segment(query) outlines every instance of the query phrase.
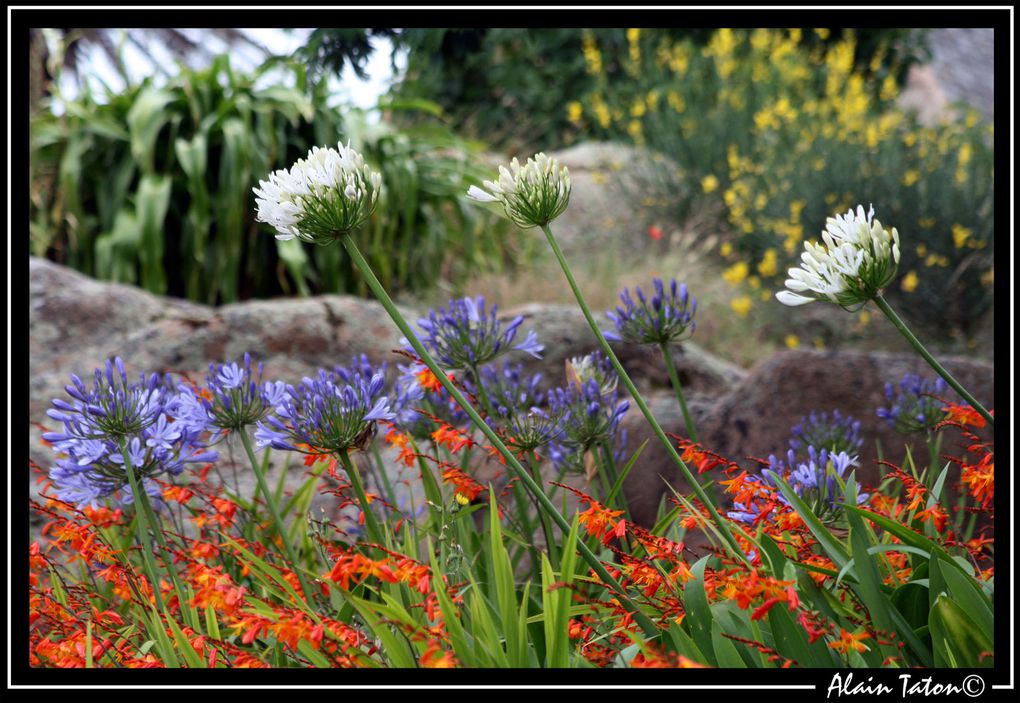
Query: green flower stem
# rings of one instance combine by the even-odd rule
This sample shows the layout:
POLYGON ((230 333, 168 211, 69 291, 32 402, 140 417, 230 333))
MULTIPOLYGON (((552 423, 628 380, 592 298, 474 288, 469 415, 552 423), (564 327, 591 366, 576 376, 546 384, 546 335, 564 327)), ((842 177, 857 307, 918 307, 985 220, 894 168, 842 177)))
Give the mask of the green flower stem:
MULTIPOLYGON (((546 544, 546 550, 549 556, 551 564, 555 569, 559 569, 559 561, 557 545, 554 539, 554 532, 550 521, 536 498, 532 497, 532 502, 534 506, 541 525, 546 544)), ((525 465, 529 470, 534 481, 540 485, 541 477, 538 470, 530 459, 526 459, 525 465)), ((541 564, 536 564, 537 568, 541 564)))
MULTIPOLYGON (((478 414, 456 386, 452 384, 436 363, 399 312, 363 257, 349 233, 341 237, 344 246, 374 294, 424 363, 502 456, 521 481, 558 525, 563 533, 569 533, 571 527, 538 485, 531 477, 513 454, 478 414)), ((584 559, 605 585, 614 592, 623 606, 634 615, 635 620, 648 637, 658 639, 661 633, 652 621, 637 606, 616 579, 612 576, 594 553, 579 540, 578 549, 584 559)))
POLYGON ((369 502, 361 478, 360 471, 351 459, 347 450, 337 453, 350 479, 362 512, 365 517, 365 525, 370 538, 379 545, 386 545, 382 531, 375 514, 371 511, 369 502))
POLYGON ((691 441, 697 443, 698 440, 693 421, 684 397, 676 368, 670 353, 667 343, 661 341, 660 348, 662 352, 672 385, 680 405, 683 415, 688 436, 691 441))
POLYGON ((992 416, 926 349, 912 333, 903 321, 880 294, 876 294, 874 301, 879 308, 934 370, 976 410, 981 414, 990 426, 994 426, 994 420, 992 416))
POLYGON ((237 433, 240 437, 247 454, 258 483, 259 488, 263 495, 269 508, 275 528, 281 539, 287 559, 291 562, 293 572, 297 575, 309 608, 314 604, 313 596, 314 592, 310 587, 301 571, 301 568, 285 531, 284 524, 262 471, 261 466, 256 457, 249 437, 243 429, 237 433))
POLYGON ((598 326, 578 286, 569 266, 548 225, 543 225, 542 228, 581 309, 600 345, 637 405, 670 457, 681 471, 694 492, 708 511, 715 524, 719 527, 731 554, 742 562, 746 562, 746 558, 729 527, 719 514, 714 504, 695 477, 685 464, 655 418, 650 409, 622 366, 598 326))
POLYGON ((160 588, 159 572, 152 551, 150 532, 151 523, 155 532, 155 523, 150 521, 151 508, 144 493, 144 489, 137 477, 133 468, 125 439, 121 438, 119 444, 136 508, 136 521, 138 536, 142 551, 145 569, 155 600, 155 604, 159 612, 164 612, 164 605, 160 588))
MULTIPOLYGON (((514 486, 514 499, 518 508, 519 518, 524 537, 528 543, 534 569, 540 574, 541 562, 539 552, 533 543, 533 537, 535 528, 534 523, 531 519, 527 506, 529 500, 536 509, 536 516, 542 526, 547 542, 547 550, 552 556, 550 537, 551 533, 548 529, 545 517, 535 497, 530 495, 522 486, 519 481, 514 486)), ((477 390, 477 399, 489 418, 495 418, 495 413, 484 388, 480 374, 476 365, 470 365, 469 370, 477 390)))

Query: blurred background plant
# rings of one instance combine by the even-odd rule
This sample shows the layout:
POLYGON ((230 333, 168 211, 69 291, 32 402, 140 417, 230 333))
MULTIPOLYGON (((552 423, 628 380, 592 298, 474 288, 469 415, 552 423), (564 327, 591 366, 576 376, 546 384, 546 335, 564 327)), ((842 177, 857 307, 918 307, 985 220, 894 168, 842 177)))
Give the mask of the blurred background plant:
MULTIPOLYGON (((426 101, 388 101, 387 112, 412 111, 426 116, 404 129, 371 118, 365 111, 334 106, 327 81, 312 80, 301 61, 271 56, 251 72, 240 71, 225 54, 216 56, 206 69, 191 69, 180 63, 164 85, 147 78, 120 91, 95 89, 83 81, 76 97, 60 99, 62 114, 36 108, 31 125, 31 250, 101 279, 136 283, 150 291, 216 304, 289 293, 365 292, 338 250, 278 241, 254 221, 252 187, 270 171, 289 165, 313 146, 350 140, 384 176, 384 193, 376 213, 359 235, 359 243, 388 288, 399 292, 426 289, 442 279, 454 286, 470 270, 499 270, 511 257, 501 234, 507 228, 496 219, 462 202, 461 193, 488 172, 479 168, 479 144, 459 137, 437 120, 440 108, 426 101)), ((61 63, 50 63, 56 86, 61 63)))
MULTIPOLYGON (((349 139, 385 177, 384 201, 358 243, 391 290, 421 299, 460 294, 540 266, 528 256, 527 238, 501 236, 510 230, 462 198, 467 186, 492 176, 482 151, 486 147, 517 156, 592 140, 632 144, 649 157, 632 159, 627 197, 657 231, 708 231, 705 277, 727 282, 703 304, 733 314, 735 326, 770 325, 772 300, 805 240, 818 235, 827 217, 858 203, 874 203, 880 221, 898 228, 905 242, 899 277, 889 297, 924 333, 949 331, 953 345, 975 344, 992 305, 994 238, 992 124, 963 105, 934 122, 899 105, 909 69, 932 59, 927 30, 818 28, 741 30, 694 28, 614 29, 484 29, 321 28, 304 33, 295 52, 251 61, 241 70, 233 59, 260 50, 249 35, 221 36, 231 55, 162 70, 167 80, 138 80, 119 92, 86 81, 59 115, 36 107, 32 128, 32 251, 102 278, 136 282, 150 290, 212 302, 297 293, 364 292, 340 252, 272 241, 252 220, 249 194, 257 175, 288 165, 311 146, 349 139), (377 110, 366 113, 338 105, 329 80, 368 73, 371 57, 389 45, 393 83, 377 110)), ((45 104, 61 70, 83 70, 79 47, 93 42, 116 63, 121 48, 159 43, 185 57, 195 41, 176 29, 165 36, 137 31, 52 30, 62 42, 32 43, 35 105, 45 104)), ((611 263, 622 270, 641 267, 645 249, 634 245, 630 260, 611 263)), ((771 343, 791 345, 789 328, 771 334, 771 343)), ((591 248, 593 272, 610 264, 594 261, 603 249, 591 248)), ((674 254, 663 240, 656 262, 674 254)), ((816 345, 835 341, 808 331, 816 345)))

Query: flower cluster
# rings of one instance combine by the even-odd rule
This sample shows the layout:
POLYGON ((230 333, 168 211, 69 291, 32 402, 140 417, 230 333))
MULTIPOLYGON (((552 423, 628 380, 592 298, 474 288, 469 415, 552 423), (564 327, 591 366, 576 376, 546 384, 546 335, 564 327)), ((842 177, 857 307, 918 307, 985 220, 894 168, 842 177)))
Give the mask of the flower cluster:
POLYGON ((331 373, 321 369, 315 378, 305 377, 298 386, 287 385, 285 391, 271 414, 257 424, 255 436, 257 445, 316 454, 342 452, 364 441, 374 429, 376 421, 393 421, 396 416, 390 407, 388 397, 382 394, 384 387, 384 372, 374 370, 362 356, 349 368, 337 367, 331 373))
POLYGON ((607 312, 608 317, 615 323, 618 333, 606 333, 606 338, 638 343, 667 343, 688 338, 695 330, 694 316, 697 305, 696 299, 688 293, 686 284, 678 285, 675 279, 671 280, 668 293, 661 279, 655 278, 653 284, 655 291, 650 301, 639 287, 634 288, 639 305, 631 297, 629 289, 625 289, 619 296, 623 306, 607 312))
POLYGON ((502 204, 508 217, 522 228, 527 228, 546 225, 564 212, 569 202, 571 186, 567 167, 560 168, 556 159, 549 157, 542 152, 530 158, 523 167, 514 157, 509 168, 499 166, 499 175, 496 182, 484 181, 485 190, 473 185, 468 191, 468 197, 481 202, 497 202, 502 204))
POLYGON ((783 304, 794 306, 821 300, 830 301, 846 309, 862 305, 875 297, 895 276, 900 257, 898 230, 885 228, 874 217, 873 207, 865 214, 863 207, 859 205, 856 211, 850 210, 846 214, 828 218, 822 237, 825 246, 805 241, 801 267, 788 269, 790 278, 785 283, 788 290, 777 292, 776 297, 783 304))
POLYGON ((876 413, 898 432, 905 434, 924 431, 932 431, 945 418, 944 403, 937 396, 943 395, 949 387, 941 378, 930 379, 907 373, 895 387, 891 384, 886 384, 885 395, 891 406, 879 408, 876 413))
POLYGON ((808 447, 813 447, 817 450, 826 449, 830 454, 844 452, 853 455, 858 455, 864 443, 860 433, 862 423, 850 416, 841 414, 838 409, 832 412, 831 416, 825 412, 820 413, 812 412, 797 423, 791 430, 790 448, 795 451, 804 450, 808 447))
POLYGON ((588 449, 612 440, 622 419, 629 407, 629 402, 625 400, 618 400, 618 393, 614 390, 607 392, 595 377, 583 381, 568 383, 567 386, 553 389, 549 395, 549 405, 552 412, 560 415, 564 434, 563 444, 567 447, 588 449))
MULTIPOLYGON (((477 368, 511 349, 523 351, 539 359, 543 348, 534 332, 529 332, 522 342, 514 344, 517 331, 523 321, 523 317, 517 316, 506 325, 505 330, 497 315, 497 306, 493 305, 487 314, 484 297, 451 300, 448 307, 429 311, 428 317, 418 319, 418 325, 426 335, 422 342, 439 363, 450 369, 477 368)), ((409 344, 405 338, 404 343, 409 349, 409 344)))
POLYGON ((279 381, 262 383, 263 365, 260 361, 255 368, 250 354, 246 352, 240 365, 234 361, 228 364, 210 364, 204 388, 200 389, 185 383, 179 384, 179 391, 172 404, 172 411, 182 426, 192 429, 216 428, 221 431, 236 431, 254 424, 263 419, 270 409, 282 400, 286 385, 279 381))
POLYGON ((343 235, 355 229, 368 219, 375 207, 381 186, 381 175, 367 167, 361 154, 339 142, 337 149, 313 147, 305 158, 294 163, 290 170, 282 169, 274 172, 254 190, 257 206, 257 220, 271 225, 277 230, 276 239, 287 240, 295 238, 317 244, 330 244, 343 235))
POLYGON ((214 462, 219 456, 199 440, 207 428, 201 424, 186 424, 172 419, 173 390, 168 378, 153 374, 147 378, 143 373, 135 384, 129 382, 120 357, 106 363, 105 372, 96 369, 93 385, 89 389, 76 374, 66 389, 72 400, 53 399, 54 410, 47 411, 50 417, 63 423, 63 432, 48 432, 43 435, 57 453, 66 456, 58 459, 50 474, 58 498, 82 506, 98 507, 100 501, 120 492, 123 503, 132 503, 129 472, 133 472, 147 493, 158 498, 161 489, 151 478, 163 473, 179 475, 188 463, 214 462))

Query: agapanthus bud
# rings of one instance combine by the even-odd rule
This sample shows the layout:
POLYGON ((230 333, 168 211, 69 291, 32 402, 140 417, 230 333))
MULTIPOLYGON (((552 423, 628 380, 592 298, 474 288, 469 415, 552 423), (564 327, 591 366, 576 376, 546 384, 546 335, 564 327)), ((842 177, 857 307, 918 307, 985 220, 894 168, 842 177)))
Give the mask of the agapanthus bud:
POLYGON ((559 165, 556 159, 549 157, 543 153, 538 153, 522 167, 515 156, 509 167, 499 166, 499 175, 496 181, 483 181, 484 189, 472 185, 468 192, 468 197, 481 202, 498 202, 502 204, 508 217, 522 228, 544 226, 564 212, 569 201, 571 187, 568 169, 559 165))
POLYGON ((825 246, 806 241, 800 268, 789 268, 789 278, 785 283, 788 290, 778 292, 775 297, 784 304, 792 306, 801 305, 818 300, 829 301, 849 310, 860 306, 872 299, 894 279, 900 257, 898 231, 894 228, 886 229, 874 218, 874 208, 866 212, 860 204, 855 212, 851 210, 844 215, 828 218, 822 237, 825 246))
POLYGON ((305 159, 299 159, 289 170, 281 169, 270 174, 268 181, 260 181, 259 187, 253 189, 257 204, 257 220, 272 225, 277 231, 276 238, 283 240, 295 238, 321 245, 329 244, 363 224, 375 209, 381 187, 381 175, 367 166, 362 155, 348 145, 339 144, 337 149, 313 147, 305 159))
POLYGON ((686 284, 678 284, 675 279, 671 280, 667 291, 661 279, 653 279, 654 294, 649 300, 638 286, 635 290, 639 303, 635 303, 627 288, 619 295, 624 307, 617 307, 615 312, 607 312, 608 317, 615 323, 619 334, 605 333, 606 338, 638 343, 665 343, 683 340, 691 336, 695 329, 694 316, 698 302, 688 291, 686 284))

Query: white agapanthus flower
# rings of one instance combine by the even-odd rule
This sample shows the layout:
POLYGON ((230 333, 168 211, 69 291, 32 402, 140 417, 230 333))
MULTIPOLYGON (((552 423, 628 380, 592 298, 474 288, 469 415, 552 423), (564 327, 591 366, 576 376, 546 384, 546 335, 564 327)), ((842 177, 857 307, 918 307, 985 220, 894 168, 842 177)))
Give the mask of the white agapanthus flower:
POLYGON ((508 217, 523 228, 546 225, 561 214, 568 205, 571 187, 568 169, 559 165, 556 159, 548 157, 543 152, 531 157, 523 167, 515 157, 508 168, 500 166, 497 182, 483 181, 484 189, 472 185, 468 192, 468 197, 481 202, 498 202, 502 204, 508 217))
POLYGON ((895 278, 900 256, 898 231, 894 228, 886 230, 874 216, 873 206, 867 212, 859 205, 855 213, 852 209, 845 214, 828 218, 822 237, 824 246, 806 241, 800 268, 790 268, 785 284, 788 289, 776 293, 776 298, 785 305, 796 306, 819 300, 832 302, 846 309, 862 305, 873 298, 895 278))
POLYGON ((348 145, 338 144, 338 149, 313 147, 305 159, 299 159, 289 170, 281 169, 270 174, 268 181, 259 181, 259 187, 253 189, 257 205, 257 220, 272 225, 277 231, 276 238, 283 240, 297 238, 317 244, 328 244, 361 225, 371 214, 375 207, 381 186, 381 175, 367 166, 362 155, 348 145))

